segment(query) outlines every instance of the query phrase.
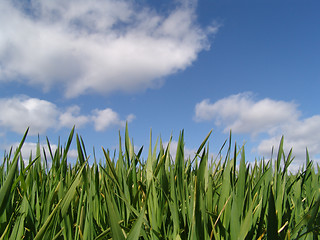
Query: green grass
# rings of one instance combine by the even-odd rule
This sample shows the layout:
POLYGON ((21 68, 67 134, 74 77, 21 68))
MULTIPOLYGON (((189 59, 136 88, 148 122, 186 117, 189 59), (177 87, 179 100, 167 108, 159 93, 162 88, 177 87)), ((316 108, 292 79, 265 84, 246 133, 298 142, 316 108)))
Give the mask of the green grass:
POLYGON ((149 153, 146 161, 141 158, 142 149, 135 153, 126 127, 124 143, 119 139, 119 156, 112 156, 108 150, 103 149, 104 159, 100 160, 92 159, 93 164, 88 164, 89 157, 86 152, 83 139, 74 133, 73 128, 64 147, 60 146, 53 152, 48 141, 49 154, 42 157, 39 143, 35 159, 31 155, 27 166, 24 162, 20 151, 27 134, 23 137, 20 145, 12 156, 12 149, 4 157, 0 169, 0 239, 96 239, 232 239, 319 239, 320 223, 319 207, 320 203, 320 174, 306 155, 306 167, 294 174, 287 171, 292 159, 291 152, 286 156, 283 150, 283 138, 280 143, 277 158, 273 160, 264 160, 247 163, 244 147, 232 146, 231 139, 226 141, 216 159, 209 159, 208 142, 210 132, 197 150, 195 158, 185 160, 184 151, 184 132, 180 133, 175 159, 170 156, 170 140, 167 148, 163 148, 161 139, 153 146, 150 139, 149 153), (76 142, 78 153, 77 161, 72 164, 68 163, 67 154, 74 137, 76 142), (221 155, 223 148, 227 154, 221 155), (52 167, 47 166, 51 160, 52 167))

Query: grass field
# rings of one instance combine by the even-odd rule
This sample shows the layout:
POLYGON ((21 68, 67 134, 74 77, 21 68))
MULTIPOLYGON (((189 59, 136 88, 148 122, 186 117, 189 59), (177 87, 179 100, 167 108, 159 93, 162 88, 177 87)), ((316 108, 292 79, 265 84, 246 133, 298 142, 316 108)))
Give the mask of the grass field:
POLYGON ((17 149, 7 152, 0 166, 0 240, 5 239, 87 239, 177 239, 319 239, 320 233, 320 179, 319 166, 314 166, 307 153, 305 166, 298 172, 294 173, 287 172, 293 157, 290 151, 287 156, 283 151, 282 139, 275 159, 254 161, 249 164, 245 157, 244 147, 234 146, 230 139, 223 144, 222 148, 226 154, 218 154, 217 159, 209 159, 207 144, 211 131, 199 146, 194 159, 184 159, 184 132, 180 133, 175 159, 170 156, 170 142, 165 150, 160 138, 155 145, 150 144, 146 161, 141 157, 142 149, 135 153, 126 127, 124 140, 119 139, 119 154, 115 157, 107 150, 103 149, 104 159, 98 160, 92 156, 88 157, 83 139, 74 133, 73 128, 66 143, 52 152, 48 139, 49 154, 41 154, 40 143, 35 156, 31 156, 26 165, 20 150, 26 138, 27 131, 17 149), (67 155, 72 141, 76 141, 78 153, 77 162, 69 164, 67 155), (88 164, 89 157, 93 164, 88 164))

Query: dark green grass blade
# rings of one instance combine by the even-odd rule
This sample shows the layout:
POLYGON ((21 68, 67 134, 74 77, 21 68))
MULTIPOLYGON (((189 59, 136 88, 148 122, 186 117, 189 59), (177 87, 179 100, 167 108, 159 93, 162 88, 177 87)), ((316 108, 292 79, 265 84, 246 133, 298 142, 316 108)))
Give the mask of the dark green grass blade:
POLYGON ((271 186, 270 185, 269 202, 268 216, 267 219, 268 219, 267 226, 267 239, 270 240, 278 240, 278 228, 277 230, 278 224, 278 219, 276 213, 275 203, 273 191, 271 186))

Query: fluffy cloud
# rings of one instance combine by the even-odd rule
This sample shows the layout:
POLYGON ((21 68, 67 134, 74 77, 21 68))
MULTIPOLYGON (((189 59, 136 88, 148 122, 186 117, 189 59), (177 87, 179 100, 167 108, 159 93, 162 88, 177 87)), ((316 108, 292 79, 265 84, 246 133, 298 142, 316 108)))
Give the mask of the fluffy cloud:
POLYGON ((126 120, 121 120, 119 116, 116 112, 109 108, 107 108, 103 110, 94 109, 92 119, 93 120, 96 132, 97 131, 102 131, 112 126, 121 126, 121 127, 125 126, 126 121, 129 122, 130 122, 134 119, 134 115, 132 114, 129 115, 126 120))
POLYGON ((216 125, 225 125, 224 131, 228 132, 231 128, 234 133, 249 133, 254 135, 263 132, 272 132, 281 125, 293 119, 297 119, 300 114, 297 110, 296 103, 272 100, 267 98, 259 101, 254 101, 251 93, 243 93, 234 95, 221 99, 214 103, 210 103, 208 99, 206 99, 197 104, 195 108, 195 121, 202 121, 215 120, 216 125))
MULTIPOLYGON (((284 148, 287 154, 292 147, 293 149, 293 154, 297 159, 299 161, 304 161, 306 154, 306 150, 308 147, 308 152, 313 158, 320 153, 320 115, 316 115, 309 118, 298 120, 297 119, 293 121, 289 124, 284 124, 281 127, 281 132, 284 136, 284 148)), ((271 135, 270 138, 264 140, 258 145, 257 150, 260 153, 265 155, 270 154, 270 146, 275 146, 277 150, 281 138, 281 134, 271 135)))
POLYGON ((60 125, 65 127, 69 127, 69 128, 75 125, 78 127, 80 127, 84 125, 90 121, 90 118, 87 116, 79 115, 80 113, 80 107, 78 106, 72 106, 67 109, 66 112, 60 114, 59 118, 60 124, 60 125))
POLYGON ((4 129, 4 131, 8 130, 22 134, 24 133, 27 127, 31 127, 29 134, 34 135, 40 133, 44 133, 49 129, 58 129, 62 127, 67 127, 69 128, 75 125, 79 127, 89 123, 93 124, 96 131, 102 131, 112 126, 123 126, 126 121, 130 122, 136 117, 132 114, 128 115, 127 120, 121 120, 118 113, 109 108, 101 110, 97 109, 93 110, 90 115, 80 115, 80 106, 73 106, 69 107, 65 110, 59 108, 53 103, 43 100, 35 98, 30 98, 26 96, 19 96, 17 97, 0 99, 0 128, 4 129))
POLYGON ((270 156, 271 150, 273 146, 277 150, 282 134, 285 139, 284 146, 286 154, 293 147, 293 154, 296 159, 292 164, 297 167, 301 165, 305 159, 307 147, 311 156, 315 156, 320 153, 320 115, 315 115, 309 118, 301 119, 301 114, 296 104, 292 102, 278 101, 266 98, 258 101, 254 99, 252 93, 242 93, 224 98, 211 104, 208 99, 202 101, 196 105, 194 119, 197 121, 214 121, 217 126, 222 126, 227 133, 230 129, 235 133, 246 133, 255 136, 261 133, 266 134, 267 138, 263 139, 254 150, 263 156, 270 156))
POLYGON ((27 3, 15 1, 1 1, 0 6, 1 11, 0 22, 7 23, 1 25, 0 52, 0 81, 23 81, 27 84, 42 86, 47 91, 54 85, 64 86, 66 97, 74 97, 91 91, 107 93, 113 91, 135 91, 157 86, 161 83, 160 78, 186 68, 196 59, 199 52, 209 47, 208 35, 216 32, 218 27, 210 26, 206 29, 200 28, 195 22, 194 4, 181 4, 166 14, 161 14, 152 9, 136 5, 131 1, 115 0, 93 1, 76 0, 66 1, 33 0, 27 3))
POLYGON ((34 98, 29 98, 24 96, 12 98, 0 99, 0 126, 10 130, 21 134, 25 132, 28 126, 33 126, 30 130, 30 134, 36 134, 45 132, 49 128, 58 124, 57 118, 60 113, 56 106, 54 104, 47 101, 34 98))

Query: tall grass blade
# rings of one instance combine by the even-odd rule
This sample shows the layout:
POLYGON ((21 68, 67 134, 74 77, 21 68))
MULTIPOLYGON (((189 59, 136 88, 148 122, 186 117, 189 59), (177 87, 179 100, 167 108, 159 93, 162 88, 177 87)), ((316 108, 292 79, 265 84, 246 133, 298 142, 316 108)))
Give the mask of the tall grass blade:
MULTIPOLYGON (((25 133, 16 151, 11 165, 9 170, 8 175, 5 181, 0 190, 0 216, 2 215, 5 210, 6 206, 8 202, 11 190, 12 185, 14 181, 14 178, 16 174, 18 161, 19 157, 20 151, 25 141, 29 128, 28 128, 25 133)), ((9 165, 9 161, 7 164, 9 165)))

